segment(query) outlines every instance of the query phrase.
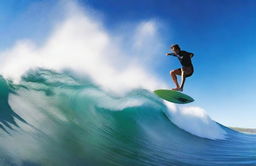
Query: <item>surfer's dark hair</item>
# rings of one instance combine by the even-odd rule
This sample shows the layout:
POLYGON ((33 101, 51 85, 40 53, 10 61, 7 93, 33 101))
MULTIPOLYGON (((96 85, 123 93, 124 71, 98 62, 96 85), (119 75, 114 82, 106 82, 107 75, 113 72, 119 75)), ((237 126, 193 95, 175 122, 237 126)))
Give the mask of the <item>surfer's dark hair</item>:
POLYGON ((171 49, 176 48, 180 50, 180 46, 177 44, 175 44, 171 46, 171 49))

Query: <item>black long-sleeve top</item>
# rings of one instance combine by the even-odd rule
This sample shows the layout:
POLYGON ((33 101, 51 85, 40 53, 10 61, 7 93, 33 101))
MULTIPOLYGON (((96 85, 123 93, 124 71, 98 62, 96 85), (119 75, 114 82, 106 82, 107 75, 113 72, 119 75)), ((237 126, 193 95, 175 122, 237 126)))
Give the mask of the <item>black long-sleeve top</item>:
POLYGON ((193 67, 191 59, 194 55, 193 53, 188 52, 181 50, 178 55, 173 54, 175 53, 171 53, 168 55, 176 56, 179 60, 183 68, 184 67, 193 67))

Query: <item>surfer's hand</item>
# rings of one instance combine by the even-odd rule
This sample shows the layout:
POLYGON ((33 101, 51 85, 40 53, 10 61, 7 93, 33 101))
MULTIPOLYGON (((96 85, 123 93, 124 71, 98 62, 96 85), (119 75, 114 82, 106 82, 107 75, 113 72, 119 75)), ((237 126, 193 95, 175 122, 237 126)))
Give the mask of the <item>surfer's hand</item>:
POLYGON ((172 56, 170 55, 175 56, 175 54, 173 53, 166 53, 166 56, 172 56))

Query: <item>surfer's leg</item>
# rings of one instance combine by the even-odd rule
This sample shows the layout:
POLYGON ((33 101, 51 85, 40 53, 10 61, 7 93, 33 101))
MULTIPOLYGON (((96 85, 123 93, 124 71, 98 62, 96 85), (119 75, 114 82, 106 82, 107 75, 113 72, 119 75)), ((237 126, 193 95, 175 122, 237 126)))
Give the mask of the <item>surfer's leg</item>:
POLYGON ((182 91, 183 91, 183 88, 185 83, 186 77, 188 77, 192 75, 193 73, 193 68, 189 67, 183 67, 181 70, 181 85, 179 90, 182 91))
POLYGON ((176 74, 177 75, 181 75, 181 68, 178 69, 170 71, 170 74, 172 78, 174 83, 175 83, 176 87, 175 89, 179 88, 179 84, 178 83, 176 74))
POLYGON ((184 83, 185 85, 186 76, 185 72, 182 68, 181 71, 181 85, 179 89, 177 90, 182 91, 183 91, 184 83))

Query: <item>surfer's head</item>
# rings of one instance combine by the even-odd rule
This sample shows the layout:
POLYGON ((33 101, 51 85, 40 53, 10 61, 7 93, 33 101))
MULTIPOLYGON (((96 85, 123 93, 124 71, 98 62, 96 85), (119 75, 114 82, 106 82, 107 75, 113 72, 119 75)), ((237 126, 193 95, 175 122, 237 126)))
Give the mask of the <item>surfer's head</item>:
POLYGON ((180 52, 180 48, 178 44, 175 44, 170 47, 172 51, 176 54, 178 54, 180 52))

